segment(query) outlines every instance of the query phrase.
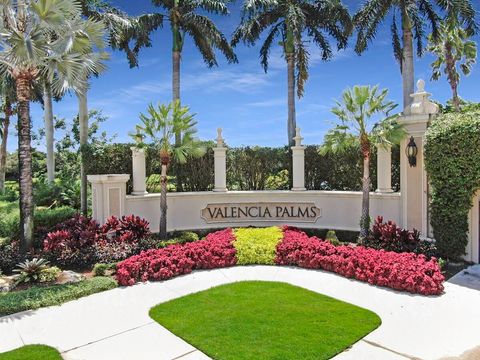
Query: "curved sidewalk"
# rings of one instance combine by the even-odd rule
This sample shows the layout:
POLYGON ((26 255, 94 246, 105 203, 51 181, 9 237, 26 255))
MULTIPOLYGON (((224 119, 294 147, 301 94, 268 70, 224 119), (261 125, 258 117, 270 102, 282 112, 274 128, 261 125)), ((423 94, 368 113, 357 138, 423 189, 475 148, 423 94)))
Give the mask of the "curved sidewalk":
POLYGON ((330 296, 374 311, 382 318, 382 325, 334 359, 341 360, 373 360, 438 359, 460 355, 480 346, 480 337, 478 330, 480 323, 480 292, 447 282, 443 296, 433 297, 407 294, 373 286, 323 271, 271 266, 240 266, 232 268, 200 271, 163 282, 139 284, 131 287, 115 289, 83 298, 57 306, 26 312, 0 318, 0 353, 27 344, 45 344, 60 349, 65 360, 141 360, 145 359, 166 360, 178 360, 209 359, 205 355, 152 320, 148 315, 149 309, 156 304, 215 286, 236 281, 253 280, 282 281, 330 296))

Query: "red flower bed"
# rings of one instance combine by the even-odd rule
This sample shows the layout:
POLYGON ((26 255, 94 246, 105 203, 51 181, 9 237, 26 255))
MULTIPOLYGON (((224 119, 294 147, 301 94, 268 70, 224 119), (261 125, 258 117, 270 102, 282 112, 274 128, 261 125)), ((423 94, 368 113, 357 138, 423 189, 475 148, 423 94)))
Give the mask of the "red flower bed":
POLYGON ((314 237, 309 238, 305 233, 285 227, 283 240, 277 247, 276 265, 294 265, 306 268, 327 270, 374 285, 389 287, 393 289, 428 295, 439 295, 443 290, 443 284, 444 278, 439 265, 435 258, 428 260, 425 256, 412 253, 399 253, 373 249, 360 246, 335 246, 327 242, 314 237))
POLYGON ((208 235, 204 240, 180 245, 172 245, 165 248, 159 249, 148 250, 124 260, 117 265, 117 271, 116 276, 120 285, 132 285, 138 281, 157 280, 165 280, 178 275, 190 273, 193 269, 208 269, 232 266, 236 264, 236 251, 232 244, 235 238, 232 229, 226 229, 208 235))

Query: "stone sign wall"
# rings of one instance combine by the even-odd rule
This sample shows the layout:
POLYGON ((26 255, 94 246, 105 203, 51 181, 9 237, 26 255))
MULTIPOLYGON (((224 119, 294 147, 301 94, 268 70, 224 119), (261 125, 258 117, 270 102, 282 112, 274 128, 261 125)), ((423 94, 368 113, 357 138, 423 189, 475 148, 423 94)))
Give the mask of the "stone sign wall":
POLYGON ((201 217, 208 223, 237 222, 259 222, 270 221, 315 223, 321 215, 321 209, 317 207, 314 203, 284 202, 252 202, 250 203, 219 203, 209 204, 201 210, 201 217))

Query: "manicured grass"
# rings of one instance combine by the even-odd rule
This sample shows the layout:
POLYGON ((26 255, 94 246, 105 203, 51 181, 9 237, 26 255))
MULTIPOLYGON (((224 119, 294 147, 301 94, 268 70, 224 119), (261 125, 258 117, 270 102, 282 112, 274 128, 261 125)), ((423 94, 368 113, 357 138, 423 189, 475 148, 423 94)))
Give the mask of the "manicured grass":
POLYGON ((294 360, 310 360, 329 359, 354 343, 379 326, 382 321, 375 313, 335 299, 301 288, 284 283, 255 281, 246 281, 224 285, 180 298, 158 305, 150 310, 150 316, 157 322, 202 351, 214 359, 221 360, 271 359, 294 360))
POLYGON ((55 349, 48 346, 42 345, 29 345, 4 353, 0 353, 0 360, 62 360, 60 353, 55 349))
POLYGON ((21 291, 16 291, 0 294, 0 316, 4 316, 12 313, 49 306, 62 304, 62 303, 89 295, 117 287, 116 281, 107 277, 97 277, 73 284, 58 285, 45 287, 34 287, 21 291))

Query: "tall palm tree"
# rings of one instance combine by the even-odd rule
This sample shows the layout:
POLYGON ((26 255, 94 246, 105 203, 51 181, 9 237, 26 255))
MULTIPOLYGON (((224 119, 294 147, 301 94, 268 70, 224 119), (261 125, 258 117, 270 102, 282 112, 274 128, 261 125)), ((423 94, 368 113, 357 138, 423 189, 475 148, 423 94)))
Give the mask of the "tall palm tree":
MULTIPOLYGON (((213 14, 227 15, 228 11, 227 4, 230 0, 152 0, 152 4, 167 11, 165 15, 161 14, 169 21, 172 38, 172 99, 175 101, 180 99, 180 65, 185 36, 190 35, 208 67, 218 66, 215 52, 215 48, 221 51, 224 55, 229 63, 238 61, 228 41, 212 20, 201 12, 205 12, 213 14)), ((177 143, 179 140, 179 134, 177 134, 177 143)))
POLYGON ((168 168, 173 158, 179 163, 184 164, 190 157, 200 157, 205 154, 205 150, 197 139, 196 136, 197 131, 195 127, 197 123, 194 119, 194 114, 189 114, 189 108, 181 106, 179 100, 177 100, 168 105, 157 105, 156 107, 150 104, 146 115, 140 114, 141 124, 136 127, 137 130, 136 137, 140 139, 146 136, 150 138, 160 149, 161 169, 161 180, 160 222, 159 233, 161 239, 167 239, 167 176, 168 168), (179 144, 175 137, 179 132, 183 135, 179 144))
POLYGON ((431 65, 432 69, 432 80, 438 80, 442 74, 442 67, 450 85, 452 92, 452 100, 455 110, 460 112, 460 99, 458 93, 458 87, 460 80, 460 75, 457 67, 459 66, 462 73, 466 76, 470 74, 472 67, 476 62, 477 54, 477 45, 475 41, 471 40, 471 35, 455 21, 444 21, 440 26, 438 39, 435 39, 431 34, 429 37, 429 45, 427 50, 434 54, 437 58, 431 65))
MULTIPOLYGON (((65 23, 65 27, 63 37, 64 43, 59 46, 55 57, 48 57, 46 66, 54 73, 69 71, 69 63, 64 61, 60 52, 63 51, 67 54, 74 52, 83 56, 85 63, 85 70, 88 74, 92 69, 98 72, 96 59, 90 56, 91 48, 98 46, 103 47, 104 27, 102 22, 94 21, 90 19, 82 20, 77 13, 77 18, 72 19, 65 23)), ((54 141, 53 97, 52 87, 49 79, 43 79, 43 97, 46 143, 47 173, 47 178, 50 183, 54 182, 55 174, 54 141)), ((66 89, 70 89, 79 92, 79 85, 85 83, 69 83, 68 79, 64 79, 64 84, 61 94, 57 93, 57 97, 61 97, 66 89)), ((51 42, 57 42, 56 36, 52 36, 49 40, 51 42)), ((86 92, 83 88, 80 92, 86 92)))
POLYGON ((392 19, 391 30, 394 55, 400 66, 403 85, 403 105, 405 110, 411 103, 410 95, 414 93, 414 38, 416 42, 417 55, 421 57, 424 51, 425 27, 428 22, 432 30, 432 36, 436 39, 439 35, 439 24, 441 17, 437 10, 441 10, 447 18, 458 17, 464 26, 474 34, 477 30, 475 18, 476 13, 470 0, 367 0, 354 16, 354 23, 358 31, 358 35, 355 50, 360 54, 366 50, 370 42, 375 38, 380 24, 392 13, 392 19))
POLYGON ((112 49, 123 51, 126 53, 130 66, 133 67, 138 66, 138 59, 139 51, 143 48, 152 46, 150 34, 163 25, 163 15, 158 13, 148 14, 144 14, 137 16, 131 16, 103 0, 80 0, 82 7, 82 13, 84 17, 100 21, 104 24, 107 31, 108 43, 112 49))
POLYGON ((370 222, 369 203, 369 195, 371 183, 370 178, 370 162, 372 145, 377 146, 390 146, 394 144, 399 144, 406 134, 405 129, 396 121, 398 115, 389 116, 390 112, 397 106, 391 101, 387 101, 388 89, 379 91, 377 86, 373 87, 367 86, 356 86, 343 91, 342 102, 338 101, 332 112, 341 122, 326 134, 323 146, 319 149, 322 153, 351 151, 355 147, 359 147, 363 158, 362 199, 362 213, 360 221, 360 239, 365 238, 368 234, 370 222), (372 127, 370 123, 371 117, 378 114, 387 116, 372 127))
POLYGON ((6 160, 7 160, 7 146, 10 123, 10 119, 13 114, 13 104, 15 101, 15 85, 13 79, 9 76, 5 76, 0 82, 0 95, 2 110, 4 117, 0 121, 0 135, 1 139, 0 148, 0 194, 4 194, 5 190, 6 160))
MULTIPOLYGON (((81 0, 82 10, 83 16, 102 22, 106 28, 108 43, 113 49, 117 49, 125 52, 131 67, 138 66, 138 55, 141 48, 151 46, 150 33, 162 26, 163 15, 159 14, 146 14, 135 17, 130 16, 106 2, 102 0, 81 0)), ((80 136, 81 186, 81 210, 85 215, 88 211, 88 190, 87 175, 85 169, 84 162, 83 149, 87 145, 88 137, 88 82, 84 88, 75 91, 77 96, 79 109, 80 136)), ((93 56, 97 56, 96 66, 91 70, 89 75, 97 75, 104 70, 104 66, 100 63, 107 58, 104 53, 97 54, 94 52, 89 52, 93 56)), ((104 46, 97 43, 98 49, 104 46)))
POLYGON ((33 232, 33 215, 34 209, 33 196, 30 103, 32 96, 32 87, 42 79, 47 79, 52 85, 52 92, 59 93, 65 91, 66 84, 82 83, 85 70, 91 65, 76 51, 64 52, 65 47, 72 45, 65 36, 67 28, 72 20, 80 18, 80 5, 76 1, 68 0, 35 1, 29 0, 4 0, 0 5, 0 31, 2 35, 0 39, 0 75, 4 76, 8 73, 15 79, 18 120, 18 137, 20 200, 21 234, 21 249, 24 253, 31 247, 33 232), (50 68, 48 59, 55 58, 69 68, 61 66, 50 68), (55 33, 55 42, 50 40, 55 33))
POLYGON ((307 37, 320 49, 322 60, 326 61, 332 58, 334 53, 330 44, 330 39, 336 40, 338 50, 345 48, 351 31, 351 21, 348 11, 339 0, 246 0, 243 6, 241 22, 233 34, 232 43, 235 47, 241 40, 248 45, 254 45, 266 30, 267 34, 260 50, 261 65, 267 73, 268 67, 269 55, 273 44, 279 39, 287 67, 288 85, 288 115, 287 134, 288 144, 293 147, 296 126, 295 103, 295 91, 300 98, 304 92, 304 85, 308 77, 309 54, 311 50, 305 46, 307 37))

